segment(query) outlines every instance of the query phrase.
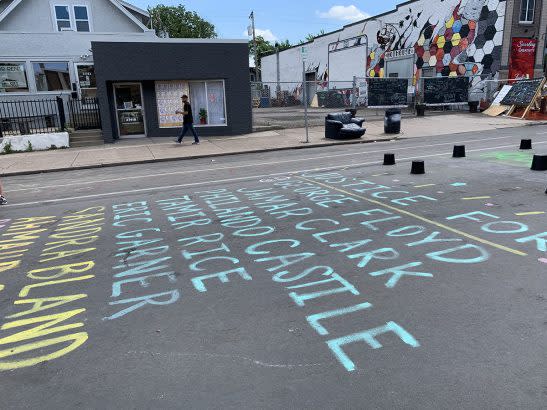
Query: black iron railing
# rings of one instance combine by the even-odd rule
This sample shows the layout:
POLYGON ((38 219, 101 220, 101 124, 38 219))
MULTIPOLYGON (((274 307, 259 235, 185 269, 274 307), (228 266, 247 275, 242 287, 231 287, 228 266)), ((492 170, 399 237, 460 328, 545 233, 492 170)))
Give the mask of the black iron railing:
POLYGON ((82 99, 70 99, 68 103, 70 118, 69 122, 72 128, 76 130, 89 129, 101 129, 101 120, 98 100, 95 98, 84 98, 82 99))
POLYGON ((0 101, 0 136, 22 135, 54 132, 65 128, 65 118, 62 98, 58 97, 54 99, 27 100, 0 101))

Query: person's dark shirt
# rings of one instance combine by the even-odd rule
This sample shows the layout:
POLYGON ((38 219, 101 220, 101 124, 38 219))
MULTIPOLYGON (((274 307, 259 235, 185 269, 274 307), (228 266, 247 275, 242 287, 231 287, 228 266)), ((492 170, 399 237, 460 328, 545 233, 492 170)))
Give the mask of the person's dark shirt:
POLYGON ((183 115, 183 124, 189 124, 193 123, 193 117, 191 104, 189 102, 185 102, 184 104, 183 102, 183 111, 188 113, 183 115))

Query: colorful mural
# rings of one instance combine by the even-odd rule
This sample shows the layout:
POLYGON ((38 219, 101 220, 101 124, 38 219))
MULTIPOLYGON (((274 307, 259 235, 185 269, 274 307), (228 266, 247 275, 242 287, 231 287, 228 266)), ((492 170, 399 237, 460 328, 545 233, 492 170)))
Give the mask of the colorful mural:
POLYGON ((419 28, 419 22, 427 11, 409 9, 407 15, 397 23, 388 25, 392 34, 391 41, 384 45, 375 45, 368 56, 367 65, 367 72, 370 77, 384 77, 385 52, 413 47, 416 54, 415 77, 420 78, 424 68, 433 68, 437 76, 477 76, 475 84, 491 75, 496 76, 500 66, 503 35, 503 30, 506 2, 497 0, 461 0, 449 15, 439 16, 432 11, 426 22, 419 28))

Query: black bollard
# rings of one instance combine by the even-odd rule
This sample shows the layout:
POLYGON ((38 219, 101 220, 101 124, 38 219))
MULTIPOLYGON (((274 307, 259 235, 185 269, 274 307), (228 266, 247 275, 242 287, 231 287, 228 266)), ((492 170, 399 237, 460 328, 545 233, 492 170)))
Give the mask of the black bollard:
POLYGON ((383 165, 395 165, 396 161, 395 160, 395 154, 391 153, 387 153, 389 154, 384 154, 384 161, 383 165))
POLYGON ((465 145, 455 145, 453 151, 453 157, 456 158, 461 158, 466 157, 465 149, 465 145))
POLYGON ((425 168, 424 161, 412 161, 411 174, 425 174, 425 168))
POLYGON ((533 158, 532 167, 531 165, 531 170, 538 171, 543 171, 547 170, 547 155, 534 155, 533 158))
POLYGON ((532 140, 530 139, 522 139, 520 144, 520 148, 518 149, 524 150, 528 150, 532 149, 532 140))

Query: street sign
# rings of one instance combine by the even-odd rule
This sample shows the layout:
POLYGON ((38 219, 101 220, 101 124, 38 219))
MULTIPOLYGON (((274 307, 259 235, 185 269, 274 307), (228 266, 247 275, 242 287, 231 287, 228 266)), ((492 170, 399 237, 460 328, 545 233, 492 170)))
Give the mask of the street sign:
POLYGON ((303 61, 306 61, 308 57, 308 48, 304 46, 302 46, 301 49, 301 56, 303 61))

